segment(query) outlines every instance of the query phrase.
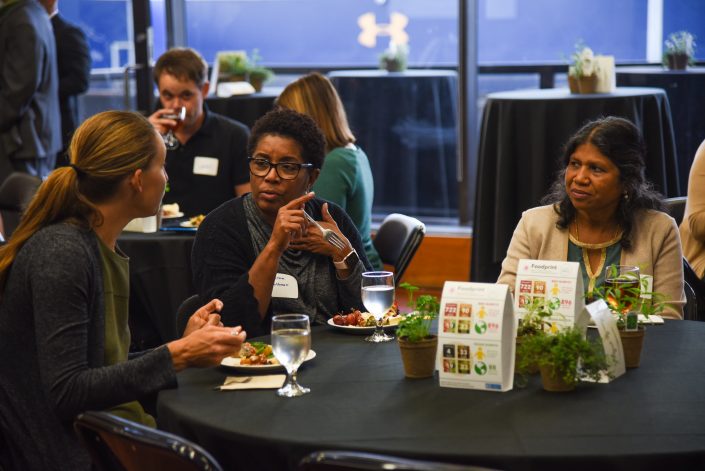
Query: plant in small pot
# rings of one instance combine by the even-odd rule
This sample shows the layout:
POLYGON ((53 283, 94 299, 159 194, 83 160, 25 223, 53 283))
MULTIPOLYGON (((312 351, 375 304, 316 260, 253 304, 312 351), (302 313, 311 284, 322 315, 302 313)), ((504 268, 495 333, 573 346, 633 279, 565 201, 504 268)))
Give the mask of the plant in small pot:
POLYGON ((556 332, 555 334, 541 332, 526 338, 519 347, 521 360, 518 368, 525 369, 535 364, 540 368, 543 387, 546 391, 557 392, 572 391, 583 376, 595 381, 599 380, 602 374, 608 372, 609 362, 600 343, 586 339, 584 333, 576 326, 556 332))
POLYGON ((231 82, 246 81, 249 68, 250 68, 249 60, 247 54, 243 51, 224 53, 219 55, 218 82, 231 82))
POLYGON ((381 69, 391 72, 400 72, 406 70, 409 50, 407 44, 396 44, 394 41, 390 41, 389 47, 379 56, 379 63, 381 69))
POLYGON ((641 355, 646 329, 638 324, 638 315, 642 314, 647 317, 660 314, 667 305, 664 294, 649 291, 647 278, 640 278, 640 269, 635 266, 611 265, 605 268, 605 285, 598 288, 592 293, 593 297, 604 299, 616 318, 624 353, 625 365, 628 369, 639 367, 641 355))
POLYGON ((404 366, 405 376, 409 378, 424 378, 433 376, 438 342, 437 336, 430 333, 432 321, 437 318, 440 308, 440 304, 437 296, 427 295, 422 295, 413 300, 413 293, 417 288, 407 283, 403 283, 399 286, 407 289, 409 297, 409 306, 415 310, 401 318, 396 332, 404 366))
POLYGON ((575 45, 575 50, 571 56, 572 62, 569 68, 568 79, 571 92, 583 94, 596 93, 598 80, 597 71, 597 66, 592 49, 586 46, 581 42, 575 45))
POLYGON ((273 71, 270 69, 260 65, 261 57, 257 48, 252 51, 251 65, 248 70, 250 83, 254 88, 256 92, 260 92, 262 90, 264 83, 270 80, 274 75, 273 71))
POLYGON ((665 42, 665 50, 663 56, 663 64, 670 70, 685 70, 690 63, 692 65, 696 43, 695 42, 695 36, 686 31, 680 31, 669 34, 665 42))
POLYGON ((520 319, 518 325, 516 342, 517 346, 515 359, 516 371, 521 374, 534 374, 539 372, 538 364, 529 365, 524 369, 519 367, 521 360, 519 352, 519 346, 530 336, 542 334, 550 330, 551 324, 548 319, 554 314, 554 310, 560 307, 560 300, 556 299, 547 300, 540 297, 534 297, 528 305, 524 306, 526 311, 522 319, 520 319))

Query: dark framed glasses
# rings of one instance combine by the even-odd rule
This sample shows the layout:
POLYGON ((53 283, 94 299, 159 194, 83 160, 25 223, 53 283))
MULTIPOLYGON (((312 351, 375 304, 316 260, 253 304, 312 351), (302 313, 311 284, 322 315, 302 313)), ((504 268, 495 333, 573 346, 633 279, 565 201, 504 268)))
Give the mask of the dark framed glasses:
POLYGON ((296 178, 302 168, 309 168, 313 167, 313 163, 282 162, 275 164, 266 159, 257 157, 248 157, 249 169, 252 174, 259 177, 265 177, 270 171, 273 166, 277 174, 281 179, 288 180, 292 180, 296 178))

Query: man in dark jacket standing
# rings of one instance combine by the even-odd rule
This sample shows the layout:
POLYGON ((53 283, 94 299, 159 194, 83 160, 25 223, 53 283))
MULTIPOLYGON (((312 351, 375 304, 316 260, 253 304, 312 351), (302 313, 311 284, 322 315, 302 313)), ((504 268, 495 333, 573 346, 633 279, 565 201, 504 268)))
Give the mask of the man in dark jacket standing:
POLYGON ((54 168, 56 156, 61 147, 60 119, 55 41, 48 15, 38 0, 0 0, 0 181, 4 180, 13 170, 44 177, 54 168))
POLYGON ((58 0, 40 0, 50 17, 55 39, 59 80, 59 101, 60 105, 62 145, 61 151, 57 158, 57 166, 67 165, 69 161, 66 152, 72 136, 79 123, 78 108, 78 96, 88 90, 90 77, 91 65, 90 51, 85 35, 81 29, 68 21, 59 13, 58 0))

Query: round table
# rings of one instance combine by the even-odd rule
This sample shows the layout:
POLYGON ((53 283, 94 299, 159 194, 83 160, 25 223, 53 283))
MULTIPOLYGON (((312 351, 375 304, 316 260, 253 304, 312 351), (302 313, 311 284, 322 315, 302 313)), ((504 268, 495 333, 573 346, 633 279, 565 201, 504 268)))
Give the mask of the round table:
POLYGON ((477 185, 474 217, 471 277, 473 281, 492 282, 496 281, 512 235, 523 211, 539 205, 541 199, 548 191, 556 176, 556 172, 565 165, 559 161, 566 141, 587 121, 606 116, 617 116, 632 120, 641 131, 647 145, 646 162, 646 176, 664 196, 680 196, 677 165, 671 116, 665 91, 657 88, 625 88, 616 88, 613 93, 581 95, 571 94, 568 89, 522 90, 489 94, 484 108, 478 154, 477 185))
POLYGON ((274 102, 281 92, 282 88, 278 87, 264 87, 262 91, 251 94, 243 95, 234 95, 230 97, 217 97, 213 96, 206 99, 206 103, 210 110, 217 113, 238 121, 251 128, 258 119, 273 108, 274 102))
POLYGON ((669 320, 665 325, 648 327, 641 365, 610 384, 582 384, 572 393, 549 393, 541 390, 539 377, 532 377, 526 388, 499 393, 438 387, 438 379, 409 380, 404 377, 397 343, 367 344, 361 337, 344 334, 325 326, 313 328, 312 338, 317 357, 301 367, 299 382, 312 389, 310 394, 293 400, 276 397, 274 390, 214 391, 228 374, 238 374, 222 368, 186 370, 178 375, 179 388, 160 392, 158 404, 159 427, 200 443, 219 460, 225 469, 292 469, 303 456, 315 450, 347 449, 486 466, 502 469, 702 469, 705 460, 705 323, 669 320))

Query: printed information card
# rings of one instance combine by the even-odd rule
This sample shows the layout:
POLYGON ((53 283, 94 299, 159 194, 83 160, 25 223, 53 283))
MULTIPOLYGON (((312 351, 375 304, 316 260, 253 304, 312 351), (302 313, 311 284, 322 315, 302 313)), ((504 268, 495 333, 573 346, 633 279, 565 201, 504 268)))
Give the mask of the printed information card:
POLYGON ((608 358, 612 358, 609 369, 612 379, 607 375, 603 374, 599 382, 603 383, 607 383, 624 374, 626 370, 622 343, 616 321, 607 304, 604 300, 598 300, 586 306, 585 309, 593 320, 597 328, 602 341, 605 354, 608 358))
POLYGON ((514 306, 519 320, 523 318, 528 306, 538 302, 543 303, 553 310, 553 314, 548 320, 553 331, 577 325, 585 326, 587 322, 587 314, 583 313, 584 301, 583 283, 579 263, 544 260, 537 260, 521 259, 518 263, 515 290, 514 306))
POLYGON ((499 391, 512 390, 515 353, 515 326, 512 301, 508 286, 499 284, 493 284, 447 281, 443 287, 439 324, 439 353, 437 359, 440 386, 447 387, 499 391))

